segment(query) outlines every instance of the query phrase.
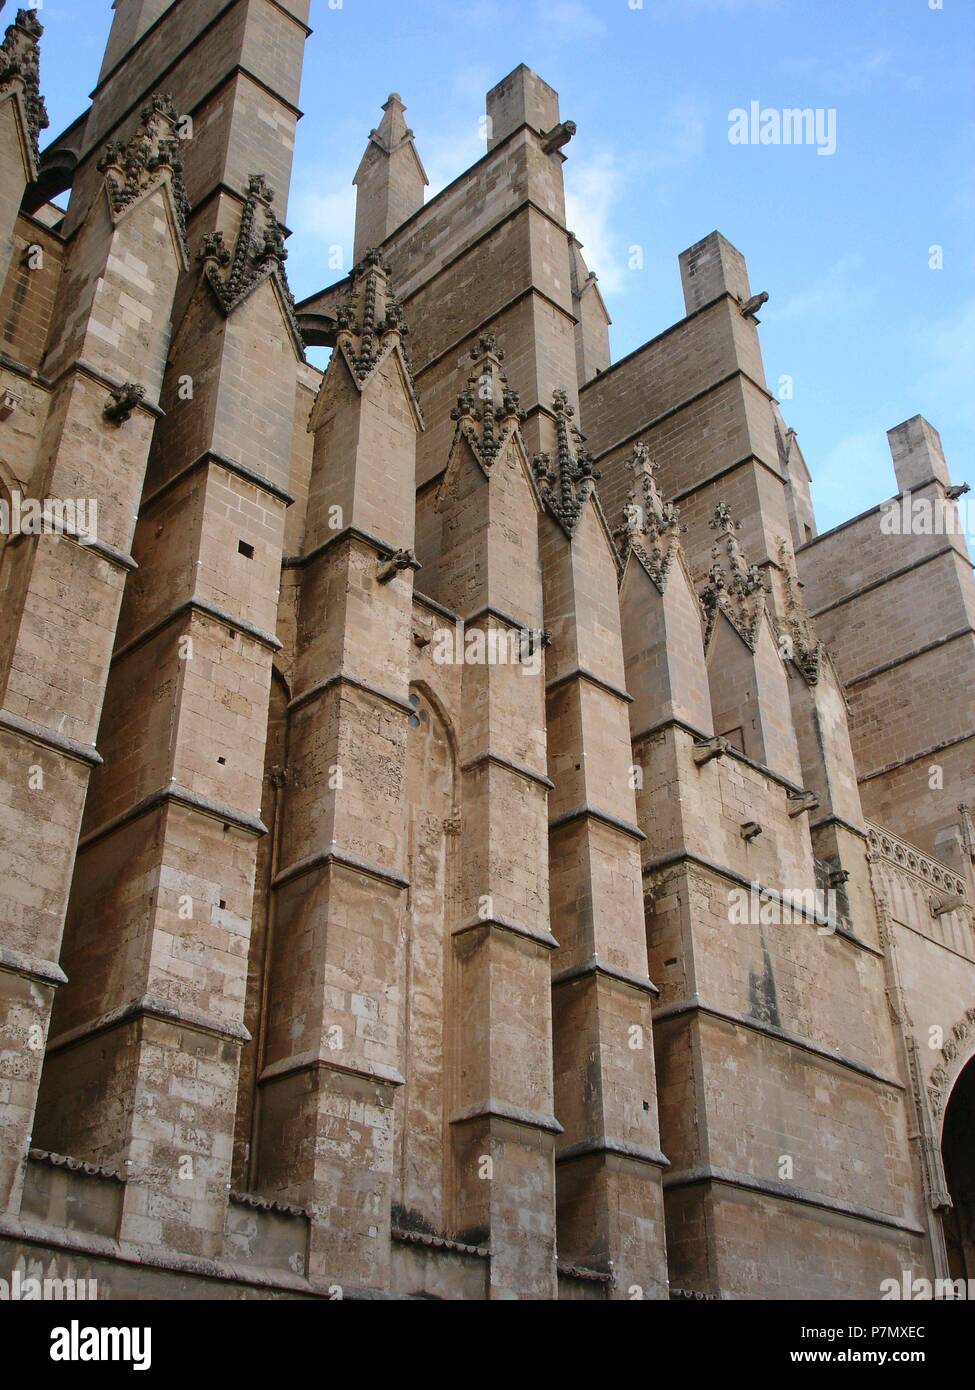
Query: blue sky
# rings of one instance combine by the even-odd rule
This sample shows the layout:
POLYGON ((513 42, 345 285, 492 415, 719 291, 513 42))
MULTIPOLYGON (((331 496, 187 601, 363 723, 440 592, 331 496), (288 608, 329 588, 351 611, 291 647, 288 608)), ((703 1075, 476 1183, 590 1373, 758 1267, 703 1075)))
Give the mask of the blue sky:
MULTIPOLYGON (((330 247, 351 245, 355 169, 389 91, 400 91, 435 193, 484 152, 480 124, 487 89, 523 61, 561 91, 563 116, 579 125, 565 165, 570 225, 583 242, 613 317, 613 358, 624 355, 683 315, 678 252, 716 228, 744 252, 753 287, 772 296, 761 315, 766 372, 773 391, 784 374, 793 378, 793 399, 782 402, 812 471, 819 526, 827 528, 890 495, 895 487, 884 432, 918 412, 940 429, 956 481, 975 474, 975 236, 975 0, 850 0, 642 0, 498 0, 313 0, 291 204, 289 274, 299 299, 339 277, 328 263, 330 247), (755 101, 767 106, 836 109, 836 153, 823 157, 811 146, 736 146, 729 142, 729 112, 755 101), (931 246, 943 247, 943 270, 929 267, 931 246), (633 246, 644 249, 644 269, 629 269, 633 246)), ((110 0, 43 0, 42 81, 56 133, 82 109, 95 80, 111 17, 110 0)))

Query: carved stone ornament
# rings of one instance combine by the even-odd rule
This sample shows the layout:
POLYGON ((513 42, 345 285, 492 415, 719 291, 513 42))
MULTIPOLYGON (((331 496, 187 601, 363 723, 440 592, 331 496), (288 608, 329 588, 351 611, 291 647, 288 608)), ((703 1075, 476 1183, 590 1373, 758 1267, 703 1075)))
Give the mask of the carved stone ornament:
POLYGON ((285 229, 273 213, 274 194, 263 175, 254 173, 249 179, 248 190, 233 251, 227 247, 222 231, 214 231, 204 239, 198 258, 203 267, 203 272, 223 313, 228 317, 266 280, 273 279, 278 286, 289 329, 300 356, 304 361, 304 346, 297 320, 295 303, 288 281, 285 266, 288 254, 285 244, 285 229))
POLYGON ((959 1022, 953 1026, 951 1035, 944 1043, 941 1049, 942 1060, 934 1069, 929 1080, 929 1091, 934 1111, 939 1114, 943 1111, 955 1081, 961 1069, 956 1063, 964 1064, 964 1060, 975 1044, 975 1007, 970 1007, 959 1022))
POLYGON ((517 393, 511 389, 502 369, 504 354, 492 333, 481 336, 477 345, 471 349, 470 356, 476 368, 466 388, 459 396, 450 417, 457 423, 457 433, 466 440, 484 473, 489 477, 496 462, 504 453, 525 418, 517 393))
POLYGON ((810 685, 815 685, 820 677, 823 649, 802 594, 802 587, 797 573, 792 549, 783 538, 779 541, 779 560, 785 579, 785 623, 792 650, 792 657, 796 665, 810 685))
POLYGON ((652 460, 646 445, 638 443, 634 448, 630 466, 633 477, 633 483, 624 512, 624 521, 613 534, 624 561, 632 552, 662 594, 665 590, 669 574, 680 550, 680 537, 688 529, 681 524, 679 511, 673 503, 664 502, 657 483, 658 465, 652 460))
MULTIPOLYGON (((419 430, 424 428, 406 344, 409 332, 402 310, 390 286, 390 269, 379 252, 374 250, 369 252, 353 271, 348 295, 336 310, 337 327, 335 348, 320 401, 324 400, 333 365, 340 360, 344 361, 359 391, 364 391, 384 362, 397 361, 419 430)), ((315 429, 317 416, 314 411, 309 428, 315 429)))
POLYGON ((97 165, 97 170, 105 175, 113 214, 117 219, 130 206, 160 184, 167 172, 172 193, 178 235, 186 254, 186 230, 189 208, 184 183, 181 144, 177 131, 180 118, 168 94, 156 94, 142 110, 139 125, 128 142, 110 142, 97 165))
POLYGON ((727 504, 719 501, 709 526, 724 538, 724 556, 720 539, 712 547, 712 563, 701 599, 705 620, 705 647, 710 642, 718 612, 723 612, 749 647, 754 651, 761 619, 765 611, 765 588, 760 567, 749 564, 736 536, 742 525, 735 521, 727 504))
POLYGON ((557 433, 557 458, 553 461, 548 453, 537 454, 533 462, 533 470, 538 484, 541 500, 571 540, 600 475, 595 467, 592 453, 586 448, 585 438, 574 422, 574 408, 569 404, 566 391, 560 388, 553 393, 553 404, 557 433))
POLYGON ((103 413, 105 419, 119 428, 130 419, 133 413, 144 401, 146 392, 143 386, 132 383, 127 383, 112 391, 112 402, 105 406, 103 413))
POLYGON ((45 102, 40 90, 39 55, 39 41, 44 32, 35 9, 19 9, 13 24, 7 27, 0 49, 0 93, 6 92, 14 82, 19 82, 25 114, 31 154, 35 165, 39 159, 39 144, 41 132, 50 126, 45 102))

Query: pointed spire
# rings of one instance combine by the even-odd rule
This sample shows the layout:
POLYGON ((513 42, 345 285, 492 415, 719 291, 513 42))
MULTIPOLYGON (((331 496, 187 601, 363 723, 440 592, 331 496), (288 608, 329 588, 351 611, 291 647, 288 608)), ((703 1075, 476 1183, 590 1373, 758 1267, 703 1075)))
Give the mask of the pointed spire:
POLYGON ((381 245, 392 232, 423 206, 424 191, 429 181, 416 149, 413 132, 406 123, 404 105, 399 93, 390 94, 383 108, 383 118, 378 128, 371 131, 368 144, 353 181, 358 190, 354 257, 358 262, 370 247, 381 245))
POLYGON ((533 467, 543 501, 571 541, 600 473, 595 469, 592 453, 586 448, 585 438, 574 422, 575 409, 568 402, 567 392, 560 387, 553 393, 553 406, 556 422, 558 455, 555 464, 547 452, 535 456, 533 467))
POLYGON ((754 649, 760 619, 765 611, 765 589, 761 568, 750 564, 740 545, 736 534, 741 528, 725 502, 719 502, 709 525, 724 538, 723 557, 721 541, 717 539, 712 549, 712 563, 701 599, 706 621, 705 646, 709 643, 719 609, 723 611, 747 644, 754 649))
POLYGON ((638 442, 634 448, 630 464, 633 483, 624 512, 624 523, 613 532, 624 560, 632 551, 662 594, 665 590, 668 576, 680 547, 680 536, 688 529, 681 524, 679 511, 675 504, 663 501, 657 482, 658 466, 651 457, 646 445, 638 442))
POLYGON ((502 369, 504 354, 493 334, 484 334, 471 350, 470 357, 475 366, 474 374, 469 378, 467 387, 459 396, 451 417, 457 424, 457 432, 464 436, 483 471, 489 476, 493 465, 501 455, 525 418, 517 393, 512 390, 502 369))
POLYGON ((402 144, 414 137, 405 120, 405 106, 399 93, 391 93, 383 107, 384 116, 378 129, 371 132, 370 138, 380 145, 386 154, 390 154, 402 144))

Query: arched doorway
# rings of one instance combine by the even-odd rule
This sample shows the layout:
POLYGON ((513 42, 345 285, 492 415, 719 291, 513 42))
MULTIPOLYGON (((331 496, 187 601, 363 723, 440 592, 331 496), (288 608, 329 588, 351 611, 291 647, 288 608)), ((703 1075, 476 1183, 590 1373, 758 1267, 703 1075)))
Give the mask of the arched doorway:
POLYGON ((944 1215, 944 1228, 950 1275, 952 1279, 975 1280, 975 1057, 968 1063, 958 1078, 948 1101, 942 1135, 942 1153, 947 1183, 953 1204, 952 1210, 944 1215))

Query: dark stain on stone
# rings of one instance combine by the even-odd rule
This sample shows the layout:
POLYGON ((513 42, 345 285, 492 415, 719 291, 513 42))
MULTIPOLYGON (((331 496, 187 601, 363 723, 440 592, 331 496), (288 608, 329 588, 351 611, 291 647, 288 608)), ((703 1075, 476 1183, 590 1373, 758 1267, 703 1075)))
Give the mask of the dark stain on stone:
POLYGON ((753 971, 749 975, 749 997, 752 1017, 757 1020, 781 1028, 781 1023, 773 968, 767 945, 763 935, 762 942, 763 970, 760 975, 753 971))

